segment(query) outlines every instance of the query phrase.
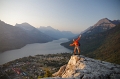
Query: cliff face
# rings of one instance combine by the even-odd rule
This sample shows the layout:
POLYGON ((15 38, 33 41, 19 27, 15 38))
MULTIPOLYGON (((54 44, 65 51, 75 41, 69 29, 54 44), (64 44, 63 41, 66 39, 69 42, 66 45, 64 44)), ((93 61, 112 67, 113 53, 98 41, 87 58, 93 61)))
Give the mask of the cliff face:
POLYGON ((120 79, 120 65, 114 64, 111 63, 98 60, 95 60, 87 57, 75 55, 73 55, 69 61, 67 65, 62 66, 59 71, 53 74, 54 77, 55 75, 55 78, 48 78, 51 79, 62 79, 64 78, 71 79, 75 78, 73 79, 120 79))

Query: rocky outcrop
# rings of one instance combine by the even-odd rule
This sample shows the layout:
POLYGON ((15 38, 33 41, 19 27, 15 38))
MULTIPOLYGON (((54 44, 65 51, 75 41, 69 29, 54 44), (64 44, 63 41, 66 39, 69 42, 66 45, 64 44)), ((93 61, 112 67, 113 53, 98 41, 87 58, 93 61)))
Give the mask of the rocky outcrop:
POLYGON ((112 27, 116 26, 112 21, 107 18, 104 18, 100 20, 92 27, 102 26, 111 28, 112 27))
POLYGON ((62 65, 64 66, 60 67, 59 71, 51 75, 55 76, 53 77, 57 77, 60 76, 58 77, 62 76, 62 75, 66 68, 66 65, 62 65))
POLYGON ((75 77, 83 79, 105 79, 110 78, 112 79, 112 77, 116 79, 117 79, 118 76, 120 79, 120 66, 118 65, 117 65, 110 63, 102 61, 96 60, 82 56, 75 55, 75 56, 73 55, 69 61, 67 66, 66 67, 65 71, 64 72, 61 76, 63 78, 69 78, 73 77, 73 78, 75 77))
POLYGON ((103 61, 97 60, 82 56, 77 55, 73 55, 69 61, 67 65, 62 66, 59 71, 53 74, 54 77, 55 75, 55 78, 48 78, 51 79, 120 79, 120 65, 115 64, 103 61))

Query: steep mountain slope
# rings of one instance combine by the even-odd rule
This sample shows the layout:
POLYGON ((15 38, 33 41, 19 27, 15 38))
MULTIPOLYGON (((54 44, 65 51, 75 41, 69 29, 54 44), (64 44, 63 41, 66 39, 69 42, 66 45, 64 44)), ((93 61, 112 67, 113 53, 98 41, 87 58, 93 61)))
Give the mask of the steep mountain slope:
POLYGON ((31 41, 30 38, 27 33, 23 30, 20 29, 22 28, 11 26, 13 25, 9 25, 1 21, 0 22, 0 52, 6 51, 7 50, 19 48, 23 46, 28 43, 31 43, 28 41, 31 41))
MULTIPOLYGON (((120 44, 119 37, 120 39, 120 33, 119 29, 120 25, 116 26, 115 26, 112 28, 103 32, 88 34, 90 33, 86 34, 87 32, 82 34, 81 40, 80 41, 81 45, 80 49, 81 47, 81 54, 85 55, 86 56, 99 59, 115 63, 120 64, 119 60, 118 62, 119 59, 120 58, 115 56, 119 56, 120 52, 119 50, 120 44)), ((70 47, 69 44, 73 42, 71 41, 68 42, 60 44, 63 45, 63 46, 73 50, 73 47, 70 47)))
POLYGON ((48 35, 57 39, 64 38, 71 38, 77 35, 78 34, 73 34, 72 32, 68 31, 60 31, 51 27, 52 26, 43 27, 45 26, 40 26, 38 29, 42 32, 48 35))
MULTIPOLYGON (((81 50, 81 54, 82 54, 89 57, 94 58, 95 58, 107 61, 114 63, 120 64, 119 58, 120 56, 120 25, 117 26, 105 32, 97 34, 90 35, 81 37, 80 44, 81 42, 81 48, 80 46, 81 50)), ((70 42, 60 44, 68 48, 73 50, 73 47, 70 47, 69 44, 73 42, 72 41, 68 41, 70 42)))
POLYGON ((99 20, 96 24, 90 27, 86 30, 84 30, 86 31, 82 34, 87 35, 85 34, 89 35, 98 33, 106 31, 114 27, 118 24, 120 24, 120 20, 116 20, 112 21, 107 18, 102 18, 104 19, 99 20))
POLYGON ((110 30, 103 34, 106 36, 106 37, 101 46, 98 48, 93 52, 89 53, 88 56, 91 57, 106 61, 108 61, 114 63, 120 64, 120 60, 119 62, 120 58, 120 25, 119 25, 114 28, 110 30))
POLYGON ((15 26, 19 27, 27 31, 31 31, 35 29, 35 27, 34 27, 29 24, 25 22, 26 23, 19 24, 15 23, 17 24, 15 26))
MULTIPOLYGON (((105 32, 97 34, 85 36, 81 37, 80 44, 81 42, 81 48, 80 46, 81 50, 81 54, 85 55, 89 57, 95 58, 107 61, 115 63, 120 64, 120 61, 118 61, 120 56, 120 48, 119 50, 120 44, 120 32, 119 28, 120 30, 120 25, 117 26, 105 32)), ((72 41, 68 41, 70 42, 64 43, 61 44, 68 48, 73 50, 73 47, 70 47, 69 44, 73 42, 72 41)))
POLYGON ((34 39, 34 41, 39 42, 47 42, 52 40, 55 39, 41 32, 37 29, 31 25, 27 23, 23 23, 21 24, 17 24, 14 26, 22 28, 24 30, 28 33, 30 37, 34 39))
POLYGON ((28 33, 28 31, 26 31, 18 27, 13 26, 5 23, 2 21, 0 21, 0 52, 1 52, 14 49, 20 48, 26 45, 26 44, 35 43, 39 42, 40 43, 51 41, 54 40, 52 38, 47 36, 47 35, 44 34, 39 32, 40 33, 36 33, 36 30, 35 32, 34 30, 35 33, 31 32, 33 33, 28 33))

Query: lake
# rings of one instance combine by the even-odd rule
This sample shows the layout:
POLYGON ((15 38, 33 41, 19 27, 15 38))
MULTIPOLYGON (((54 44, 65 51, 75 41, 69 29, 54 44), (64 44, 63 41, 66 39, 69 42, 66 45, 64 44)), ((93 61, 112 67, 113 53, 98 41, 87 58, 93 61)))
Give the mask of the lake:
POLYGON ((70 50, 60 45, 61 43, 69 41, 68 39, 64 38, 61 39, 52 41, 53 42, 43 43, 39 43, 29 44, 25 46, 20 49, 17 49, 8 51, 1 53, 0 54, 0 65, 1 65, 10 61, 20 58, 24 57, 32 55, 30 56, 33 56, 39 54, 52 54, 61 53, 68 52, 68 53, 73 51, 71 50, 70 50))

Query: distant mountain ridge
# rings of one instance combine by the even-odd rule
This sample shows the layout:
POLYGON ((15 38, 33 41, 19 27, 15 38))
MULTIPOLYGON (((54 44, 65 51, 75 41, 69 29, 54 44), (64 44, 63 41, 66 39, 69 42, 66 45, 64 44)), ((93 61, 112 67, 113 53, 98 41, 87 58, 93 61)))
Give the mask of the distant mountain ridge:
POLYGON ((35 29, 35 28, 31 26, 27 23, 19 24, 21 25, 20 27, 14 26, 7 24, 4 22, 0 20, 0 52, 3 52, 8 50, 17 49, 22 47, 26 45, 26 44, 37 43, 43 43, 48 42, 53 40, 55 39, 41 32, 37 29, 35 29), (22 27, 26 26, 27 28, 27 24, 29 28, 30 26, 30 29, 27 29, 25 31, 22 27))
POLYGON ((114 27, 119 24, 120 24, 120 20, 114 20, 112 21, 107 18, 102 18, 104 19, 99 20, 97 23, 85 30, 82 34, 85 34, 83 35, 88 34, 86 35, 90 34, 89 35, 98 33, 106 31, 114 27))
POLYGON ((15 26, 19 27, 25 30, 29 30, 29 31, 34 29, 36 28, 26 22, 25 22, 21 24, 17 24, 17 22, 15 26))
POLYGON ((95 27, 102 26, 106 27, 110 27, 110 28, 115 26, 115 25, 112 21, 107 18, 104 18, 100 20, 93 26, 95 27))
POLYGON ((38 29, 31 25, 25 22, 25 23, 20 24, 16 24, 15 26, 20 28, 24 30, 28 33, 30 37, 35 38, 33 39, 39 42, 40 41, 44 41, 42 40, 46 41, 50 39, 56 39, 49 36, 38 30, 38 29))
POLYGON ((42 32, 48 35, 57 39, 64 38, 71 38, 77 35, 78 34, 73 34, 72 32, 68 31, 60 31, 51 27, 52 26, 43 27, 45 26, 40 26, 38 29, 42 32))

